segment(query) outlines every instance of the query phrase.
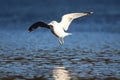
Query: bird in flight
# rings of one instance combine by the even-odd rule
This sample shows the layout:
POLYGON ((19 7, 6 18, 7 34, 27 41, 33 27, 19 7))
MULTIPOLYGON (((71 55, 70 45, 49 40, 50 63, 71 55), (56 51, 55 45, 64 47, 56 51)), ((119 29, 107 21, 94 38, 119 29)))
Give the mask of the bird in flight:
POLYGON ((51 21, 51 22, 47 24, 43 22, 39 21, 31 25, 28 30, 30 32, 38 28, 38 27, 42 27, 50 29, 53 34, 58 38, 60 45, 63 45, 64 43, 64 37, 71 35, 73 34, 71 33, 64 32, 68 30, 69 26, 74 19, 84 16, 92 14, 94 12, 84 12, 82 13, 71 13, 63 15, 61 21, 59 22, 55 21, 51 21))

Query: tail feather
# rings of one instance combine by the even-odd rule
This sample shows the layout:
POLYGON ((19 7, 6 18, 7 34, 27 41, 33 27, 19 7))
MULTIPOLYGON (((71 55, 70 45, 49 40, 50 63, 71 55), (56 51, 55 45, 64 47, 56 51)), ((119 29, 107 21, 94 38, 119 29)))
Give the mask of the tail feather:
POLYGON ((66 33, 65 37, 66 36, 72 35, 72 33, 66 33))

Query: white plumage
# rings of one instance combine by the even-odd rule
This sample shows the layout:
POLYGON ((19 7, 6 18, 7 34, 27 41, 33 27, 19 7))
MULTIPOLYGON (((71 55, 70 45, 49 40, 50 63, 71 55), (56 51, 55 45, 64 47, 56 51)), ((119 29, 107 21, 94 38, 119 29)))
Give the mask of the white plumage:
POLYGON ((64 15, 62 17, 61 21, 59 23, 56 21, 52 21, 48 24, 47 24, 43 22, 39 22, 35 23, 31 26, 30 26, 29 30, 30 32, 39 27, 39 26, 48 28, 49 29, 50 29, 53 34, 59 38, 59 41, 62 46, 64 44, 64 40, 62 39, 66 36, 71 35, 73 34, 71 33, 64 32, 68 30, 69 26, 74 19, 84 16, 94 13, 92 12, 85 12, 83 13, 72 13, 64 15))

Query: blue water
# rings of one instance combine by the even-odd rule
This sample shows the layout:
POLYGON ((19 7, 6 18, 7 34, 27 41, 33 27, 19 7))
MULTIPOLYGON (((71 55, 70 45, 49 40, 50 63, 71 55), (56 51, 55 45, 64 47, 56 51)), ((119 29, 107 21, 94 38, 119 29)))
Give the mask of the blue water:
POLYGON ((89 78, 98 79, 115 78, 120 79, 120 51, 120 9, 119 0, 111 0, 107 1, 101 0, 92 1, 82 0, 70 0, 72 1, 66 0, 54 1, 46 0, 9 0, 0 0, 0 56, 0 79, 5 78, 9 79, 10 75, 15 77, 13 78, 32 79, 35 77, 39 77, 43 76, 49 80, 53 80, 53 70, 55 70, 59 67, 64 67, 68 71, 70 75, 73 79, 81 77, 82 78, 86 78, 91 79, 89 78), (88 16, 82 17, 73 21, 69 29, 67 32, 74 34, 65 38, 65 44, 60 47, 57 39, 48 29, 44 29, 40 28, 30 33, 28 31, 29 26, 33 23, 37 21, 43 21, 48 23, 52 20, 57 20, 58 22, 61 20, 61 16, 67 13, 74 12, 84 12, 93 10, 94 14, 88 16))

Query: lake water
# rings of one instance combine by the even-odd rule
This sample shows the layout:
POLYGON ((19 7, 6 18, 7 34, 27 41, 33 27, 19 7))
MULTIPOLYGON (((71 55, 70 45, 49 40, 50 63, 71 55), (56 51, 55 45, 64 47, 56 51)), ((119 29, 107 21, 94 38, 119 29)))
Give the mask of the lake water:
POLYGON ((6 0, 0 0, 0 7, 1 10, 0 15, 0 79, 3 80, 38 80, 36 79, 43 80, 55 80, 53 79, 59 80, 63 79, 68 80, 72 79, 75 80, 104 80, 104 79, 108 80, 112 79, 113 80, 120 80, 120 19, 120 12, 119 1, 115 0, 109 0, 109 2, 103 0, 99 1, 98 0, 94 1, 88 1, 83 0, 79 1, 73 0, 70 1, 66 0, 67 1, 62 0, 57 2, 57 1, 50 2, 49 0, 41 0, 37 1, 29 0, 24 1, 22 0, 10 0, 12 1, 6 0), (58 40, 48 29, 44 29, 40 28, 30 33, 28 31, 29 26, 33 23, 40 20, 48 23, 52 20, 60 21, 62 15, 72 12, 84 12, 87 11, 93 11, 94 14, 74 20, 67 32, 71 32, 73 35, 69 36, 65 38, 65 44, 62 46, 60 46, 58 40))

